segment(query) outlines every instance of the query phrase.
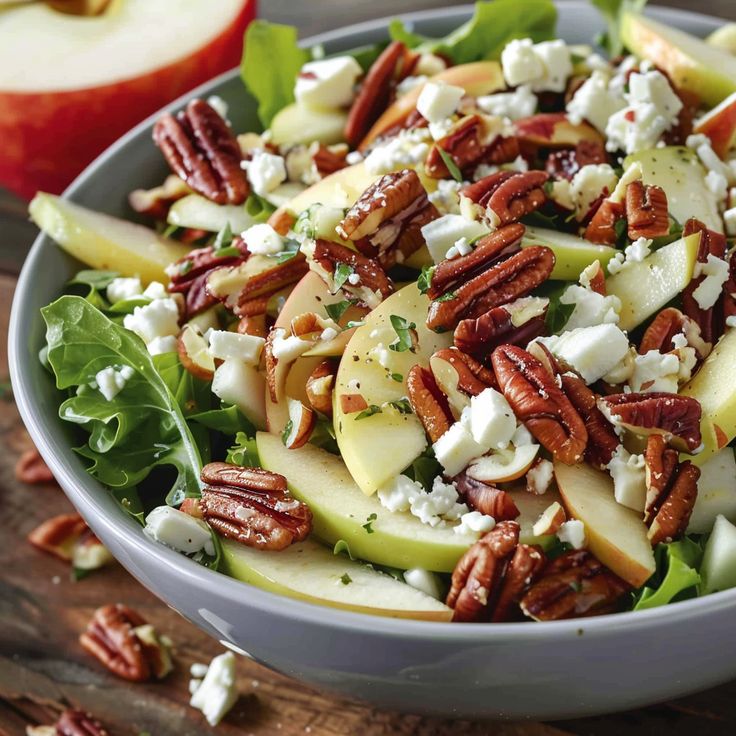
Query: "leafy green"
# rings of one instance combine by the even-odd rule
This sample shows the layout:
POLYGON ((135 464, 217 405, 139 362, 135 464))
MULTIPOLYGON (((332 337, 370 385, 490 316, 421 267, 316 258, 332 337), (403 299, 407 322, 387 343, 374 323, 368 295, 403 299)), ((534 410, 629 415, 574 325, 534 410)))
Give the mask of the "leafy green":
POLYGON ((226 435, 235 435, 242 433, 252 437, 255 433, 255 428, 245 415, 234 405, 228 405, 224 404, 219 408, 211 409, 193 414, 186 418, 191 422, 195 422, 200 424, 207 428, 226 435))
POLYGON ((443 471, 442 467, 436 458, 432 449, 428 448, 425 452, 416 459, 403 473, 405 475, 423 486, 427 492, 431 491, 433 483, 435 478, 442 475, 443 471))
POLYGON ((679 541, 658 545, 655 551, 657 569, 647 585, 636 593, 633 610, 642 610, 666 605, 674 601, 697 596, 696 587, 700 582, 699 568, 702 560, 703 550, 700 544, 690 538, 686 537, 679 541))
POLYGON ((213 250, 217 252, 220 257, 222 257, 221 251, 229 247, 233 239, 233 234, 229 222, 229 220, 217 234, 213 244, 213 250))
POLYGON ((325 311, 330 318, 339 323, 339 321, 346 311, 350 308, 351 304, 350 300, 343 300, 339 302, 325 305, 325 311))
POLYGON ((261 467, 255 438, 250 436, 243 432, 238 432, 235 438, 235 445, 228 450, 226 458, 226 462, 245 467, 261 467))
POLYGON ((295 80, 301 68, 310 59, 310 52, 297 46, 297 32, 296 27, 270 23, 264 20, 255 20, 249 25, 245 35, 243 59, 241 65, 241 76, 246 87, 250 93, 258 101, 258 115, 264 127, 268 127, 276 113, 293 101, 295 80))
POLYGON ((278 264, 282 264, 292 259, 299 253, 300 245, 298 241, 293 239, 287 239, 285 242, 285 246, 283 250, 275 256, 278 264))
POLYGON ((414 352, 414 337, 416 328, 416 324, 407 320, 399 315, 390 315, 390 321, 393 328, 397 335, 397 340, 393 342, 389 345, 389 349, 398 352, 402 352, 409 351, 414 352))
POLYGON ((437 145, 437 150, 448 171, 455 181, 462 183, 463 179, 462 173, 452 157, 448 152, 437 145))
POLYGON ((92 289, 100 291, 105 290, 112 282, 116 278, 120 276, 119 272, 89 269, 80 271, 66 284, 70 286, 75 285, 83 285, 88 286, 92 289))
POLYGON ((420 274, 417 280, 417 287, 422 294, 426 293, 429 289, 431 285, 431 281, 435 266, 423 266, 420 274))
POLYGON ((505 45, 512 39, 530 37, 536 42, 554 38, 557 13, 552 0, 495 0, 491 2, 476 2, 474 15, 470 20, 443 38, 433 39, 411 32, 401 20, 393 20, 389 26, 389 32, 392 39, 402 41, 417 51, 437 53, 448 58, 456 65, 486 59, 497 59, 505 45))
POLYGON ((252 219, 252 224, 258 224, 266 221, 276 208, 268 201, 256 194, 252 192, 246 201, 245 206, 246 212, 252 219))
POLYGON ((338 263, 333 275, 334 287, 335 292, 341 288, 346 283, 348 279, 354 272, 353 267, 345 263, 338 263))
MULTIPOLYGON (((48 361, 55 374, 57 387, 62 390, 76 388, 77 392, 60 406, 60 418, 83 426, 90 434, 88 442, 75 450, 90 462, 89 472, 102 483, 113 488, 122 489, 137 485, 158 466, 174 466, 177 474, 168 491, 166 502, 176 506, 186 496, 198 496, 200 492, 199 476, 202 463, 199 447, 187 423, 176 395, 172 392, 173 372, 169 366, 166 377, 162 377, 140 338, 111 321, 85 299, 75 296, 64 296, 41 310, 47 326, 48 361), (90 386, 98 372, 109 366, 130 366, 134 372, 122 390, 110 401, 90 386)), ((178 379, 175 392, 187 392, 178 379)))
POLYGON ((601 37, 600 42, 612 58, 621 54, 624 49, 620 33, 621 20, 623 13, 628 11, 638 13, 642 11, 647 3, 647 0, 591 0, 592 4, 600 11, 606 21, 608 29, 601 37))
POLYGON ((562 286, 548 294, 549 303, 545 318, 546 331, 550 334, 557 334, 563 330, 575 308, 575 304, 565 304, 560 302, 560 298, 566 287, 562 286))

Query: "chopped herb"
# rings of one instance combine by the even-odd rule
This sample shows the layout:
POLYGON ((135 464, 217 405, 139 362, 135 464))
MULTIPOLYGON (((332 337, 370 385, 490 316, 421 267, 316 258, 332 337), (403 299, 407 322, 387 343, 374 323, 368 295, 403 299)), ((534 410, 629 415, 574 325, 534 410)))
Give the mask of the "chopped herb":
POLYGON ((181 276, 185 275, 191 271, 193 267, 193 262, 188 259, 179 264, 178 272, 181 276))
POLYGON ((452 291, 446 293, 434 300, 436 302, 444 302, 454 300, 456 297, 456 293, 452 291))
POLYGON ((236 247, 232 246, 228 246, 220 249, 216 249, 213 254, 216 258, 224 258, 237 257, 241 255, 240 250, 236 247))
POLYGON ((423 266, 417 281, 417 287, 422 294, 426 293, 429 289, 431 285, 431 281, 435 266, 423 266))
POLYGON ((437 149, 451 176, 458 182, 462 183, 463 179, 462 173, 449 153, 437 145, 437 149))
POLYGON ((346 283, 348 279, 354 272, 353 267, 345 263, 338 263, 333 275, 335 291, 341 288, 346 283))
POLYGON ((403 382, 404 378, 402 374, 398 373, 391 373, 389 374, 391 379, 397 382, 403 382))
POLYGON ((286 447, 288 440, 290 434, 291 434, 293 427, 293 422, 290 418, 287 422, 281 434, 282 442, 286 447))
POLYGON ((347 585, 353 582, 352 581, 352 580, 348 573, 344 573, 341 577, 340 580, 343 585, 347 585))
POLYGON ((336 322, 338 322, 344 314, 351 306, 351 302, 348 300, 344 300, 336 303, 325 305, 325 310, 328 316, 336 322))
POLYGON ((333 554, 336 555, 343 553, 346 553, 351 560, 355 559, 352 554, 349 547, 348 543, 343 539, 339 539, 335 544, 333 550, 333 554))
POLYGON ((398 315, 390 315, 390 322, 397 335, 397 340, 389 345, 389 349, 398 352, 415 351, 414 344, 414 337, 416 328, 416 324, 408 321, 404 318, 398 315))
POLYGON ((355 417, 355 421, 357 421, 374 415, 382 412, 381 407, 376 405, 370 405, 368 408, 362 411, 355 417))
POLYGON ((293 239, 286 239, 284 246, 284 250, 279 253, 275 256, 277 263, 281 264, 292 259, 299 253, 300 243, 293 239))
POLYGON ((362 528, 364 528, 368 534, 372 534, 375 530, 372 527, 373 522, 377 519, 377 513, 371 513, 366 520, 366 524, 362 525, 362 528))
POLYGON ((231 245, 233 238, 233 234, 228 220, 222 229, 217 234, 212 248, 216 251, 219 251, 231 245))
POLYGON ((349 321, 348 321, 346 325, 346 329, 363 326, 365 323, 365 321, 359 320, 360 321, 351 320, 349 321))
POLYGON ((402 399, 395 401, 388 402, 389 406, 395 408, 399 413, 404 414, 409 414, 413 413, 411 405, 407 397, 402 399))

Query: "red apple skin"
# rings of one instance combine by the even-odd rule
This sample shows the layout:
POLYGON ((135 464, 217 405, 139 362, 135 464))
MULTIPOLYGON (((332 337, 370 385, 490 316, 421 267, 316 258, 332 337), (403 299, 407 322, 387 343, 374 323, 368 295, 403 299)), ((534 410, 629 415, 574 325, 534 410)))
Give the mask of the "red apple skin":
POLYGON ((736 92, 715 109, 703 117, 695 128, 693 133, 700 133, 710 137, 712 147, 719 157, 725 158, 736 135, 736 92))
POLYGON ((257 0, 243 0, 242 10, 220 34, 190 56, 143 75, 107 85, 69 91, 28 93, 0 92, 0 184, 29 200, 38 189, 59 194, 88 163, 137 123, 186 92, 213 77, 239 64, 241 58, 243 35, 248 24, 255 16, 257 0))

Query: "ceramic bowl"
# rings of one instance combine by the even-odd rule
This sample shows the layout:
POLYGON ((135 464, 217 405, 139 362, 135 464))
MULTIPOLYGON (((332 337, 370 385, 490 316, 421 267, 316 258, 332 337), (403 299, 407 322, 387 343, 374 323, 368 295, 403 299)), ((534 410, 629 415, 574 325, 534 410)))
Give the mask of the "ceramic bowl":
MULTIPOLYGON (((72 450, 72 429, 58 419, 59 394, 37 358, 45 330, 38 310, 57 297, 79 264, 62 252, 48 237, 38 237, 23 270, 14 299, 10 332, 10 366, 17 404, 30 434, 70 499, 111 552, 140 582, 177 611, 225 645, 265 665, 311 685, 387 708, 462 718, 565 718, 633 708, 715 685, 736 676, 736 663, 731 646, 736 616, 736 590, 648 611, 542 624, 452 625, 382 618, 324 608, 271 594, 208 570, 146 538, 137 524, 123 513, 103 487, 91 478, 72 450)), ((117 216, 129 216, 126 195, 132 188, 154 186, 166 175, 164 160, 152 144, 152 119, 133 130, 92 164, 65 193, 68 199, 117 216)), ((216 78, 190 96, 219 95, 229 102, 235 130, 246 130, 255 123, 255 107, 245 96, 236 71, 216 78)), ((603 24, 587 3, 569 2, 560 5, 559 33, 569 42, 588 42, 603 24)), ((386 20, 354 26, 308 40, 323 43, 327 52, 336 52, 386 38, 386 20)), ((473 8, 466 6, 410 15, 418 32, 441 36, 467 19, 473 8)), ((653 8, 652 15, 703 36, 720 23, 704 15, 653 8)), ((186 100, 180 100, 169 108, 179 109, 186 100)))

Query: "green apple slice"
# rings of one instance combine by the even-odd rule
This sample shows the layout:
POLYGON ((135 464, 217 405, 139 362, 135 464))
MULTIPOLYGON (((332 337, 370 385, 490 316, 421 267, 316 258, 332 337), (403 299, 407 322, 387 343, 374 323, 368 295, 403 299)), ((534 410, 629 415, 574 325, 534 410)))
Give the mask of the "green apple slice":
POLYGON ((736 587, 736 527, 726 517, 719 515, 716 519, 713 529, 705 548, 701 568, 701 593, 707 594, 736 587))
POLYGON ((736 374, 734 370, 736 363, 736 329, 732 328, 721 338, 691 381, 682 388, 681 394, 699 400, 702 409, 701 430, 704 449, 693 457, 686 456, 697 465, 701 466, 716 453, 732 441, 736 435, 736 374))
POLYGON ((314 534, 333 546, 339 539, 347 542, 352 555, 374 563, 402 569, 417 567, 439 572, 451 572, 458 560, 475 540, 475 536, 457 534, 452 527, 430 527, 408 512, 391 512, 382 506, 376 495, 366 496, 356 484, 347 468, 339 457, 309 444, 295 450, 287 449, 278 436, 258 432, 257 441, 259 457, 263 467, 286 477, 292 494, 310 507, 313 514, 314 534), (372 518, 369 532, 365 527, 372 518))
POLYGON ((308 144, 315 141, 328 145, 344 142, 344 129, 347 118, 347 111, 339 109, 324 109, 316 110, 299 104, 295 102, 281 109, 272 120, 270 128, 273 143, 277 145, 284 144, 294 145, 301 143, 308 144))
POLYGON ((640 262, 633 262, 623 270, 606 280, 606 287, 608 294, 618 296, 622 304, 619 327, 625 330, 632 330, 664 306, 684 289, 692 279, 701 234, 695 233, 659 249, 640 262))
POLYGON ((617 251, 610 246, 598 245, 586 240, 567 233, 559 232, 550 229, 527 226, 525 233, 522 239, 522 248, 537 245, 543 245, 551 249, 555 256, 555 263, 550 278, 560 280, 577 280, 581 272, 589 265, 598 260, 604 268, 617 251))
POLYGON ((666 192, 669 212, 682 226, 689 218, 696 218, 716 232, 723 232, 723 221, 719 213, 718 204, 714 195, 707 187, 705 181, 706 172, 701 164, 697 155, 692 149, 676 146, 644 150, 626 157, 624 164, 625 168, 637 161, 642 167, 642 179, 645 184, 659 186, 666 192))
POLYGON ((56 196, 39 192, 28 206, 31 218, 41 230, 47 234, 71 255, 93 269, 116 271, 123 276, 138 276, 146 283, 153 281, 167 282, 166 267, 189 252, 190 248, 163 237, 146 227, 93 211, 56 196))
POLYGON ((554 540, 554 535, 536 536, 533 532, 532 527, 546 509, 555 502, 562 503, 562 498, 554 486, 541 495, 529 492, 523 487, 510 490, 509 492, 520 513, 516 520, 520 525, 520 542, 527 544, 536 544, 547 548, 554 540))
POLYGON ((395 411, 389 404, 407 397, 406 378, 412 366, 418 363, 426 366, 435 350, 452 345, 452 333, 437 334, 426 327, 429 299, 418 291, 416 284, 409 284, 384 301, 366 317, 365 324, 357 329, 347 346, 338 370, 335 392, 334 423, 337 441, 343 458, 355 481, 365 493, 370 495, 389 483, 418 457, 427 445, 424 429, 416 416, 395 411), (414 350, 396 351, 388 347, 398 339, 391 321, 391 316, 401 317, 416 326, 417 343, 414 350), (384 408, 378 413, 359 419, 360 413, 345 414, 341 404, 341 395, 360 394, 368 404, 384 408))
POLYGON ((624 12, 621 22, 621 37, 625 46, 636 55, 651 61, 668 74, 676 86, 695 93, 709 106, 714 106, 736 89, 736 59, 728 53, 692 35, 635 13, 624 12))
POLYGON ((710 533, 713 528, 717 516, 722 515, 731 521, 736 521, 736 461, 733 448, 725 447, 701 465, 701 473, 698 483, 698 495, 687 528, 687 533, 710 533))
POLYGON ((718 28, 709 35, 705 40, 708 45, 718 48, 732 55, 736 55, 736 23, 726 23, 718 28))
POLYGON ((239 233, 249 228, 255 222, 243 205, 220 205, 197 194, 190 194, 174 202, 167 215, 167 223, 180 227, 206 230, 212 232, 218 232, 228 225, 233 233, 239 233))
POLYGON ((387 574, 382 573, 342 555, 334 555, 332 551, 311 540, 290 546, 286 550, 275 552, 258 550, 227 540, 223 540, 224 571, 232 577, 268 591, 309 602, 352 611, 390 617, 446 622, 452 619, 452 610, 441 602, 387 574))
POLYGON ((644 584, 656 568, 652 547, 647 536, 647 529, 640 515, 615 501, 613 483, 610 476, 586 464, 568 465, 555 461, 554 470, 558 488, 568 515, 583 522, 590 550, 602 563, 635 588, 644 584))

